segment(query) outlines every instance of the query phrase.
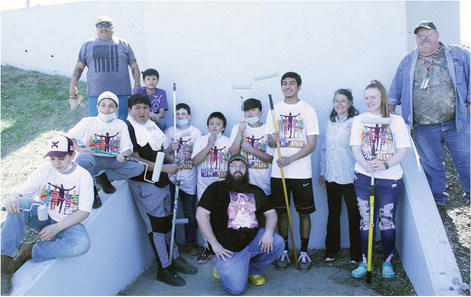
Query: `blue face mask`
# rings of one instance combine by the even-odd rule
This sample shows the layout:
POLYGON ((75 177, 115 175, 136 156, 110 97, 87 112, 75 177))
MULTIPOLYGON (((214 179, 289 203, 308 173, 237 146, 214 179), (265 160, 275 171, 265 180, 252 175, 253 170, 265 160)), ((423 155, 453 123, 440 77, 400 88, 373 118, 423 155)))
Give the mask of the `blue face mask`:
POLYGON ((105 122, 109 122, 117 118, 117 113, 113 113, 109 114, 106 115, 100 112, 98 112, 98 118, 105 122))
POLYGON ((176 123, 176 125, 179 127, 186 126, 189 122, 189 120, 188 119, 182 120, 178 120, 177 118, 176 123))
POLYGON ((259 117, 253 117, 251 118, 245 118, 245 121, 248 123, 246 124, 252 125, 256 124, 259 120, 259 117))

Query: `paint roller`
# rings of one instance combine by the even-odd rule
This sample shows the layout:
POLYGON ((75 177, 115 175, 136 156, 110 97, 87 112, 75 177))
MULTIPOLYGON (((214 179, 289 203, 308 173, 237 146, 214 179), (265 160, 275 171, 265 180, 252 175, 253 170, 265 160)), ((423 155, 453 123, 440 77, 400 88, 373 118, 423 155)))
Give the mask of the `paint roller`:
POLYGON ((278 77, 279 75, 279 73, 271 73, 263 75, 259 76, 257 76, 253 79, 256 81, 259 81, 269 79, 274 77, 278 77))
POLYGON ((151 180, 147 179, 146 177, 148 170, 148 164, 147 164, 136 159, 132 157, 125 157, 125 160, 128 161, 143 164, 145 168, 144 173, 144 180, 151 183, 155 183, 159 181, 160 175, 164 161, 165 153, 164 153, 160 151, 158 152, 157 153, 156 158, 154 162, 154 169, 152 175, 151 180))
MULTIPOLYGON (((39 206, 37 209, 37 216, 40 221, 44 221, 48 220, 49 216, 48 215, 48 211, 45 205, 44 205, 40 203, 33 203, 29 209, 20 208, 20 211, 32 211, 33 206, 39 206)), ((4 207, 1 208, 2 211, 6 211, 6 208, 4 207)))

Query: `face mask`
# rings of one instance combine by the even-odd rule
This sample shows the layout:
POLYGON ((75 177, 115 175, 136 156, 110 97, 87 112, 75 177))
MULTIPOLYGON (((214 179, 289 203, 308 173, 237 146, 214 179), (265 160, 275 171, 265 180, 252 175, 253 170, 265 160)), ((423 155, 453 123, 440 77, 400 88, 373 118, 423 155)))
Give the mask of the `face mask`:
POLYGON ((117 113, 113 113, 106 115, 100 112, 98 112, 98 119, 99 117, 102 121, 106 122, 109 122, 117 118, 117 113))
POLYGON ((176 123, 176 125, 180 127, 185 126, 189 123, 189 120, 188 119, 182 120, 178 120, 177 118, 176 123))
MULTIPOLYGON (((216 137, 216 139, 218 139, 222 136, 222 132, 219 133, 215 135, 216 137)), ((211 133, 208 133, 208 135, 211 135, 211 133)))
POLYGON ((70 170, 73 166, 72 162, 70 162, 68 166, 68 167, 61 171, 58 171, 62 174, 70 170))
POLYGON ((259 120, 259 117, 253 117, 251 118, 245 118, 245 121, 248 123, 246 124, 252 125, 256 124, 259 120))

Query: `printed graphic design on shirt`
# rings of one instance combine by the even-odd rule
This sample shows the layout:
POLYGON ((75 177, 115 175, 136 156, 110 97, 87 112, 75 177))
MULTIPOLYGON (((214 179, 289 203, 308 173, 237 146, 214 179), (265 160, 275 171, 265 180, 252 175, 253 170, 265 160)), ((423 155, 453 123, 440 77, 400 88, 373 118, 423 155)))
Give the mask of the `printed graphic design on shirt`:
MULTIPOLYGON (((185 156, 187 155, 191 156, 191 155, 193 151, 193 142, 191 138, 189 138, 185 140, 181 137, 180 137, 177 142, 178 143, 178 147, 176 152, 179 160, 184 160, 185 156)), ((190 160, 185 160, 182 165, 181 164, 183 170, 189 170, 193 169, 192 161, 190 160)), ((172 136, 171 141, 173 142, 176 140, 172 136)))
POLYGON ((219 147, 215 146, 210 149, 210 153, 206 157, 201 166, 201 175, 204 177, 216 177, 223 178, 226 176, 227 168, 227 164, 229 157, 229 153, 225 152, 226 146, 222 148, 217 148, 219 147))
POLYGON ((118 131, 115 135, 110 135, 106 131, 105 135, 95 134, 91 138, 90 136, 89 145, 92 149, 94 151, 98 153, 102 153, 108 155, 119 155, 120 139, 118 131))
POLYGON ((381 125, 377 124, 375 125, 363 125, 362 130, 361 138, 362 142, 361 150, 365 160, 370 160, 377 159, 375 160, 385 161, 389 159, 393 154, 393 150, 394 142, 393 135, 391 129, 389 125, 381 125))
POLYGON ((94 69, 95 73, 106 72, 119 72, 118 45, 94 45, 93 49, 94 69))
POLYGON ((256 228, 259 226, 258 222, 256 218, 256 200, 254 194, 250 193, 242 193, 229 191, 230 201, 227 209, 228 217, 228 228, 237 230, 240 228, 256 228))
MULTIPOLYGON (((245 136, 245 141, 251 145, 251 146, 257 150, 262 152, 266 152, 267 148, 267 142, 264 135, 256 139, 254 135, 250 135, 252 136, 245 136)), ((251 169, 267 169, 270 167, 267 163, 260 160, 254 155, 246 152, 242 150, 242 154, 247 158, 248 162, 248 167, 251 169)))
POLYGON ((70 214, 78 209, 79 198, 79 194, 77 193, 76 186, 66 189, 62 184, 58 186, 51 183, 47 183, 49 184, 44 186, 41 192, 41 198, 47 205, 51 210, 62 214, 70 214))
POLYGON ((303 130, 305 126, 304 120, 301 116, 301 112, 294 116, 291 112, 286 115, 282 114, 279 115, 280 141, 280 146, 287 148, 304 148, 305 144, 301 137, 303 130))

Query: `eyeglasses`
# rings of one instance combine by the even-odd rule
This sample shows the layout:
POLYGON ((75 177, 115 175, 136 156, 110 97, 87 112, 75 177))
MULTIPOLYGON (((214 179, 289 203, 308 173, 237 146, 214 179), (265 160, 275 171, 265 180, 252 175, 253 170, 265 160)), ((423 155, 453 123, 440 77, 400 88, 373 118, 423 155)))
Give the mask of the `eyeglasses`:
POLYGON ((106 27, 104 28, 109 28, 113 25, 109 23, 105 23, 107 24, 97 24, 96 26, 97 28, 101 28, 106 27))
POLYGON ((238 165, 232 164, 228 166, 231 168, 236 169, 245 169, 247 168, 245 164, 238 165))
POLYGON ((423 34, 416 34, 416 39, 426 39, 430 37, 431 35, 435 33, 435 31, 433 31, 423 34))

